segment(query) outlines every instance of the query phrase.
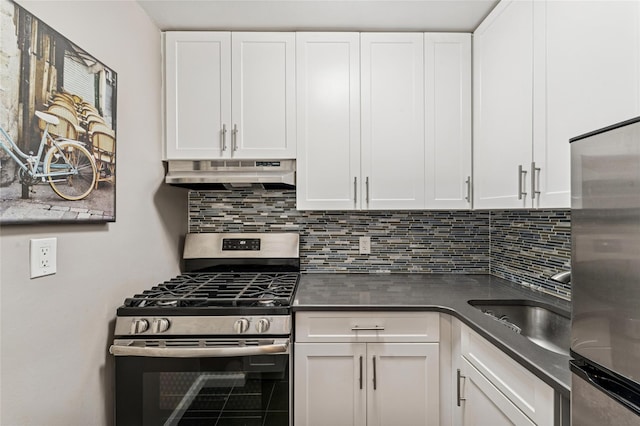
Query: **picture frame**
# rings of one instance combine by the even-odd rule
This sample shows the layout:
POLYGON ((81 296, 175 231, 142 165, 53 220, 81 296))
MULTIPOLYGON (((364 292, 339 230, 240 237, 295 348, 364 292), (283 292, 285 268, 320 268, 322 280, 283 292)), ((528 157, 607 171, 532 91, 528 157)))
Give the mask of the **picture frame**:
POLYGON ((13 1, 3 0, 0 4, 2 15, 0 48, 0 225, 12 225, 42 223, 93 223, 116 222, 117 84, 118 80, 116 72, 13 1))

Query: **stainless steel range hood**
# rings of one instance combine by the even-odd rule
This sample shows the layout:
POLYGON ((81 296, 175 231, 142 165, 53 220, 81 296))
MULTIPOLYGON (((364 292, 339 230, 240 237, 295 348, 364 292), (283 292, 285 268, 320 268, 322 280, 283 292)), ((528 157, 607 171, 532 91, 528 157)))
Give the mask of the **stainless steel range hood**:
POLYGON ((222 188, 229 189, 253 187, 267 188, 271 187, 282 188, 293 188, 295 184, 295 160, 200 160, 196 161, 186 160, 169 160, 165 180, 168 184, 195 189, 210 188, 222 188))

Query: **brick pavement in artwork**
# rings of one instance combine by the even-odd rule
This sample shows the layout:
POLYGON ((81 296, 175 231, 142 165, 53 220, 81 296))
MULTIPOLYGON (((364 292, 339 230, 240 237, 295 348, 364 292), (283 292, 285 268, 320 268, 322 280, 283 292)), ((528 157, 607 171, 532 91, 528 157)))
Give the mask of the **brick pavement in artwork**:
POLYGON ((15 182, 8 186, 0 188, 0 223, 8 224, 24 222, 26 218, 30 221, 54 222, 61 221, 114 221, 114 204, 113 200, 115 188, 110 184, 102 184, 98 189, 94 189, 85 200, 73 201, 64 200, 54 193, 48 185, 37 185, 32 187, 28 199, 22 199, 22 187, 19 183, 15 182))

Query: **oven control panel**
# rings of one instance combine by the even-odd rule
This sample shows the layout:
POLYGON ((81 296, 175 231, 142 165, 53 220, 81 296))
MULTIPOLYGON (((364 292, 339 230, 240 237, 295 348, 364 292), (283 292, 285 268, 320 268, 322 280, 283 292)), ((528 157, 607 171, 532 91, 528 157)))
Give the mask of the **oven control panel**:
POLYGON ((260 251, 261 241, 259 238, 223 238, 222 243, 222 251, 260 251))
POLYGON ((150 335, 240 335, 286 335, 291 333, 291 317, 287 315, 259 315, 255 316, 193 316, 157 317, 116 317, 115 336, 150 335))

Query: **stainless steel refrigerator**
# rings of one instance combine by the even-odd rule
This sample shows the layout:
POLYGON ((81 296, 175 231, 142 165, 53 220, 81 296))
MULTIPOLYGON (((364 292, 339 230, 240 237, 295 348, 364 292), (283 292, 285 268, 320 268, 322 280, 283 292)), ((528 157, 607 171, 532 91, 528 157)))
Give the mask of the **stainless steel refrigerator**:
POLYGON ((572 294, 571 367, 572 375, 571 406, 572 426, 640 425, 640 117, 571 139, 572 211, 572 294))

